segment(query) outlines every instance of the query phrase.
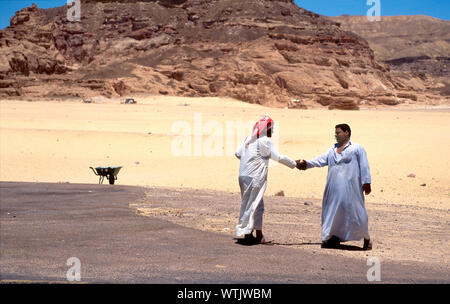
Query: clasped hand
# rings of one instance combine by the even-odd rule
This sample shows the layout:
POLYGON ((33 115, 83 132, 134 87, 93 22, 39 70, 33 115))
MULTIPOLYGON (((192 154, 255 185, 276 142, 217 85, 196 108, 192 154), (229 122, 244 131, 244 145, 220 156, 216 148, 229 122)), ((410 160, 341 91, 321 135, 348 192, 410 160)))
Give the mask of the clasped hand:
POLYGON ((306 170, 307 164, 308 163, 304 160, 296 160, 296 168, 300 170, 306 170))

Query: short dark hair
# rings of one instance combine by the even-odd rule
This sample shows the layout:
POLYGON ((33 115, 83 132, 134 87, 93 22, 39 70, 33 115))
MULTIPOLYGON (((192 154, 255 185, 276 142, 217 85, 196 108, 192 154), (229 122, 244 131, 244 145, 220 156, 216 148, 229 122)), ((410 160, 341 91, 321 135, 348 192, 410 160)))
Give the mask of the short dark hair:
POLYGON ((336 128, 340 128, 342 131, 350 133, 349 134, 350 137, 351 135, 351 129, 349 125, 344 123, 345 124, 339 124, 334 127, 336 128))

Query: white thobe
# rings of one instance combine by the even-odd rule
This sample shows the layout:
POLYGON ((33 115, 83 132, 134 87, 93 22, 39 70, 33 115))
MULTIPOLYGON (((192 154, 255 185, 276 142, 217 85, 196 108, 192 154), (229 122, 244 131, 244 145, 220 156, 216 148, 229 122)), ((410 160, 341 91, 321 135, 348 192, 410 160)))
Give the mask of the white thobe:
POLYGON ((328 175, 322 203, 322 241, 327 241, 334 235, 342 241, 362 240, 362 238, 369 239, 368 224, 368 218, 364 202, 364 197, 362 185, 371 182, 369 166, 365 149, 359 144, 350 141, 342 150, 341 154, 337 153, 337 143, 325 153, 311 160, 307 161, 307 168, 328 166, 328 175))
POLYGON ((238 236, 251 233, 253 229, 262 230, 262 221, 264 209, 263 197, 267 184, 267 178, 269 159, 279 162, 291 168, 296 168, 296 162, 292 159, 279 153, 271 141, 267 136, 263 136, 252 142, 246 147, 247 142, 251 140, 249 135, 238 148, 235 153, 236 157, 240 159, 239 179, 239 183, 241 191, 241 200, 242 200, 238 225, 236 226, 235 235, 238 236))

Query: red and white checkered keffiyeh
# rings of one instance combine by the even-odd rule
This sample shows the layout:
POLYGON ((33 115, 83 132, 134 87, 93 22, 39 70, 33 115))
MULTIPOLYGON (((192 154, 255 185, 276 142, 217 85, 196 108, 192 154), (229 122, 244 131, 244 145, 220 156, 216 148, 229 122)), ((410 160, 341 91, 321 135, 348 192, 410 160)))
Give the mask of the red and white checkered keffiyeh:
POLYGON ((251 137, 250 138, 246 144, 246 147, 260 137, 261 134, 266 135, 268 131, 268 130, 273 128, 273 120, 267 115, 263 115, 260 120, 256 122, 253 128, 251 137))

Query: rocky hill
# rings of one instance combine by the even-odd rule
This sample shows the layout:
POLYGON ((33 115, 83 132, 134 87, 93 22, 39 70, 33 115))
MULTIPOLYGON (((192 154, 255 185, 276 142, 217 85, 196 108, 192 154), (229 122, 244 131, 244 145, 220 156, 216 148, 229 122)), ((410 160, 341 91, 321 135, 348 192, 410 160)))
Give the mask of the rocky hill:
POLYGON ((366 40, 342 27, 337 22, 298 7, 292 0, 240 0, 98 1, 86 0, 81 2, 81 22, 67 21, 67 6, 43 10, 34 5, 17 12, 8 28, 0 32, 0 56, 5 59, 0 62, 0 97, 29 98, 37 97, 56 98, 71 97, 84 98, 100 95, 108 97, 129 96, 140 93, 163 94, 182 96, 229 96, 246 102, 300 108, 319 106, 344 109, 358 109, 360 105, 368 105, 428 102, 436 103, 443 102, 437 91, 431 91, 434 85, 426 76, 408 71, 390 71, 390 66, 377 59, 366 40))
POLYGON ((369 45, 374 51, 377 60, 390 65, 392 69, 411 72, 436 78, 437 81, 446 82, 450 79, 450 21, 442 20, 427 16, 418 15, 416 16, 383 16, 381 22, 369 22, 365 16, 342 16, 331 18, 331 19, 340 23, 342 28, 356 33, 368 41, 369 45))

